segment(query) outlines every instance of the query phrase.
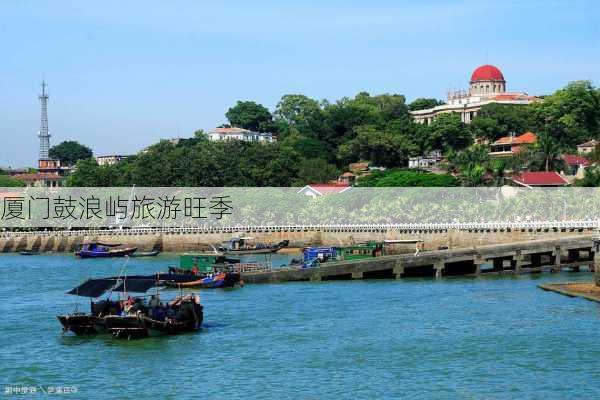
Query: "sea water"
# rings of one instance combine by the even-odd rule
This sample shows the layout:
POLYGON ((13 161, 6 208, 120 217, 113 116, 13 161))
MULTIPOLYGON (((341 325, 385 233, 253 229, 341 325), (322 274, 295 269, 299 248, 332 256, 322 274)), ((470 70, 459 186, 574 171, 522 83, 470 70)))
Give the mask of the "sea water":
MULTIPOLYGON (((42 398, 44 391, 68 388, 59 398, 128 399, 140 398, 223 399, 273 398, 278 399, 402 398, 535 399, 600 398, 600 304, 540 290, 537 285, 544 282, 590 280, 593 276, 586 272, 498 277, 311 282, 253 285, 231 290, 207 290, 200 292, 204 308, 204 328, 197 333, 126 341, 104 335, 85 337, 64 334, 55 316, 76 309, 89 310, 89 300, 64 294, 87 278, 116 275, 126 263, 127 274, 149 274, 177 264, 176 254, 152 258, 76 260, 72 255, 1 255, 0 262, 0 383, 3 396, 16 387, 37 388, 35 393, 15 394, 14 398, 42 398)), ((275 256, 274 264, 290 262, 283 256, 275 256)))

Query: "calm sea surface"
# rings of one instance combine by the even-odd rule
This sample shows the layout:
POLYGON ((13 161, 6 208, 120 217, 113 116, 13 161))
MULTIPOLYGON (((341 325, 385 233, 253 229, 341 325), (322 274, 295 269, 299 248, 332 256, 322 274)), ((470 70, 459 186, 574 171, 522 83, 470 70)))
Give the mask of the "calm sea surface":
MULTIPOLYGON (((107 336, 81 338, 62 333, 55 315, 71 311, 77 302, 87 311, 87 301, 63 293, 87 278, 117 274, 125 260, 76 260, 72 255, 47 255, 35 256, 1 255, 0 262, 0 389, 3 397, 7 386, 76 386, 78 393, 52 396, 62 398, 129 399, 144 397, 150 399, 270 398, 285 399, 396 398, 535 399, 600 398, 600 304, 546 292, 535 287, 542 282, 592 279, 589 273, 492 278, 384 280, 248 285, 242 289, 204 291, 201 295, 205 310, 205 327, 199 333, 120 342, 107 336)), ((175 255, 129 260, 127 273, 153 273, 178 263, 175 255)), ((37 395, 18 395, 14 398, 41 398, 37 395)))

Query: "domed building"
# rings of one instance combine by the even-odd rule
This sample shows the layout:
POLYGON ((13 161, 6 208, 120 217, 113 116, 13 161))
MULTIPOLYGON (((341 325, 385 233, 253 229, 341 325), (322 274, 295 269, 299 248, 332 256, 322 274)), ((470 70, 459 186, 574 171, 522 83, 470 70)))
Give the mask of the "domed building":
POLYGON ((448 92, 447 96, 447 100, 445 104, 428 109, 412 111, 411 114, 416 122, 430 124, 436 116, 443 113, 459 113, 463 122, 468 124, 476 116, 482 106, 492 103, 511 104, 528 104, 538 99, 533 96, 530 96, 525 93, 506 91, 506 82, 503 74, 500 69, 492 65, 483 65, 476 68, 471 75, 468 91, 456 91, 448 92))
POLYGON ((469 92, 472 94, 478 94, 503 93, 505 92, 506 83, 502 72, 496 67, 492 65, 484 65, 475 69, 472 74, 470 82, 470 88, 469 92))

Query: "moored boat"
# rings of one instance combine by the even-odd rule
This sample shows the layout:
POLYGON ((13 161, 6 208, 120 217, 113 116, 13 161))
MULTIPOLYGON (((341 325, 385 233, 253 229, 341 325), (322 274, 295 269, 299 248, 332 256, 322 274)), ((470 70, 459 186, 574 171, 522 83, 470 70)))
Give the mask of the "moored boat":
POLYGON ((161 251, 155 250, 152 251, 144 252, 139 252, 137 251, 132 254, 131 253, 131 257, 137 257, 135 258, 144 257, 154 257, 159 255, 161 251))
POLYGON ((157 304, 146 312, 139 310, 134 314, 130 313, 126 315, 109 315, 104 320, 107 331, 111 333, 115 338, 126 339, 133 339, 156 335, 170 335, 196 331, 201 327, 203 320, 203 307, 200 303, 199 295, 191 294, 186 296, 178 297, 165 306, 157 304))
POLYGON ((115 292, 139 292, 144 293, 150 288, 155 285, 155 281, 150 279, 139 279, 135 278, 127 279, 116 277, 112 278, 90 279, 82 284, 70 290, 67 294, 90 298, 90 313, 81 312, 77 309, 72 313, 57 316, 57 318, 62 325, 64 331, 70 331, 78 335, 101 333, 105 331, 105 327, 104 320, 106 316, 122 313, 125 305, 124 301, 114 301, 110 299, 111 294, 115 292), (105 293, 109 292, 108 298, 104 300, 93 302, 105 293))
POLYGON ((74 254, 81 258, 94 258, 117 257, 122 257, 129 256, 136 252, 137 248, 133 247, 118 248, 122 244, 111 244, 96 242, 89 242, 78 245, 74 254))
POLYGON ((24 250, 19 252, 20 255, 28 256, 32 255, 36 255, 40 254, 39 251, 33 250, 24 250))
POLYGON ((164 283, 167 287, 190 288, 210 289, 213 288, 231 288, 241 283, 240 273, 222 272, 220 273, 214 274, 198 279, 192 281, 182 282, 164 281, 164 283))
POLYGON ((268 244, 260 242, 256 242, 253 237, 240 237, 238 238, 233 238, 224 242, 219 246, 219 250, 226 254, 236 254, 240 255, 253 254, 260 254, 275 253, 283 248, 288 246, 289 242, 287 239, 274 244, 268 244))
POLYGON ((314 267, 321 263, 333 261, 354 260, 369 258, 382 256, 386 254, 385 242, 368 241, 369 242, 337 247, 304 247, 303 254, 302 267, 307 268, 314 267))

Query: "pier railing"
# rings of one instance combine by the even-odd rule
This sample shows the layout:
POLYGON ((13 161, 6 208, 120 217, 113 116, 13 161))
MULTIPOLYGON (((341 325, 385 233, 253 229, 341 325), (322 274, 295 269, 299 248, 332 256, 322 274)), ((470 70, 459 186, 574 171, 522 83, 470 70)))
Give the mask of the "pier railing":
POLYGON ((373 232, 412 232, 416 233, 439 232, 451 230, 486 231, 509 231, 518 230, 541 231, 596 230, 600 229, 600 220, 575 220, 573 221, 546 221, 524 222, 478 222, 462 223, 458 222, 450 223, 370 224, 344 224, 297 225, 241 226, 217 227, 206 226, 192 227, 132 228, 112 229, 66 230, 7 231, 0 232, 0 238, 5 238, 29 236, 72 236, 79 237, 117 235, 130 235, 183 234, 220 234, 298 232, 329 232, 350 233, 373 232))

